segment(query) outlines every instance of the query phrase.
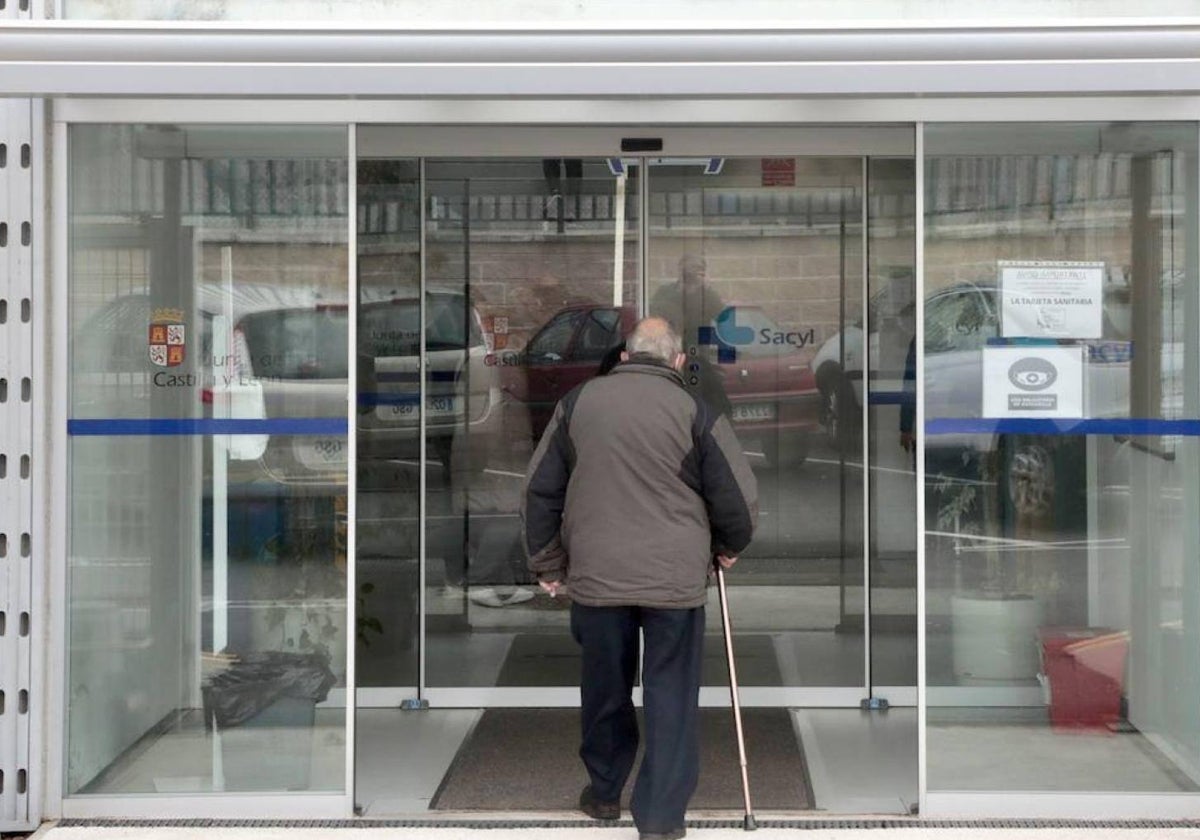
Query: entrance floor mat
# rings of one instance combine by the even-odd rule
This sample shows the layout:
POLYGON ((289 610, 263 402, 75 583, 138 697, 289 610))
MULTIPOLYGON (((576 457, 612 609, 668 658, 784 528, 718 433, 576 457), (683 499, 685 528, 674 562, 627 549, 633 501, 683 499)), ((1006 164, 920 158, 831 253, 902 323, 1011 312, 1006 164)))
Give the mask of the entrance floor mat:
MULTIPOLYGON (((587 776, 578 755, 580 726, 578 709, 490 709, 484 712, 458 753, 431 803, 432 810, 468 810, 573 811, 587 776)), ((753 808, 790 811, 812 809, 813 801, 803 754, 788 711, 780 708, 751 708, 742 710, 753 808)), ((696 810, 743 809, 743 799, 733 718, 730 709, 708 708, 700 710, 700 781, 689 807, 696 810)), ((625 808, 638 769, 636 764, 623 796, 625 808)))

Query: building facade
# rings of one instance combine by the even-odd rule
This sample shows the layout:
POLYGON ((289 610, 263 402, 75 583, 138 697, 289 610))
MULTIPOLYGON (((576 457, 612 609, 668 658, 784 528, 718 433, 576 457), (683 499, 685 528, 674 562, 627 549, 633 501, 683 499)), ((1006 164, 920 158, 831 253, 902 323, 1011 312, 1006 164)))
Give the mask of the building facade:
MULTIPOLYGON (((531 771, 573 751, 578 664, 564 606, 530 585, 519 539, 520 479, 557 398, 593 375, 640 315, 665 315, 684 333, 689 384, 729 416, 759 476, 763 518, 753 545, 730 578, 741 687, 762 813, 1135 818, 1200 816, 1200 404, 1200 22, 1185 3, 1152 2, 1136 20, 1114 3, 1002 3, 977 20, 933 2, 861 4, 853 21, 834 3, 631 4, 468 4, 373 2, 10 0, 0 16, 0 690, 0 829, 61 817, 450 817, 472 810, 570 810, 577 789, 528 802, 531 771)), ((719 612, 713 610, 702 700, 709 742, 729 736, 719 612)), ((698 809, 741 808, 702 786, 698 809)))

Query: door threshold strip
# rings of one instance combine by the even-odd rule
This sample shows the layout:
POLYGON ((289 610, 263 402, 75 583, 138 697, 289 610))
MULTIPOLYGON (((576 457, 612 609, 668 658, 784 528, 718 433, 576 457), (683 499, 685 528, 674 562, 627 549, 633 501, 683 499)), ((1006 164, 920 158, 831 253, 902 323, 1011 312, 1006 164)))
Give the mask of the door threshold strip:
MULTIPOLYGON (((162 819, 148 820, 104 818, 100 819, 71 818, 58 821, 58 827, 101 827, 308 828, 336 829, 399 828, 471 828, 480 829, 503 828, 629 828, 634 824, 629 819, 603 822, 588 819, 558 818, 548 816, 543 819, 518 818, 510 819, 497 818, 475 819, 457 817, 447 818, 307 820, 223 819, 162 819)), ((918 817, 810 817, 758 818, 757 827, 804 830, 893 829, 1007 829, 1018 828, 1041 829, 1068 828, 1102 829, 1171 829, 1200 827, 1200 820, 1138 819, 1126 820, 1040 819, 938 819, 922 820, 918 817)), ((687 828, 704 829, 743 828, 741 816, 736 819, 699 819, 686 821, 687 828)))

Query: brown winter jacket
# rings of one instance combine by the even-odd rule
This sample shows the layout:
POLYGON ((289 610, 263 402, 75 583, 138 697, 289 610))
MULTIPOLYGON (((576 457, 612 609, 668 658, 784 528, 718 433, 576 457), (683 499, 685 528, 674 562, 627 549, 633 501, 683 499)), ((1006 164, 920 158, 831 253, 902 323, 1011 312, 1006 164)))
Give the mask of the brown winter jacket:
POLYGON ((728 421, 690 393, 675 371, 649 357, 636 356, 607 375, 586 382, 561 399, 528 467, 521 515, 530 568, 542 581, 565 580, 572 599, 590 606, 631 605, 666 608, 689 608, 704 604, 708 570, 715 553, 738 554, 750 543, 757 519, 756 480, 728 421))

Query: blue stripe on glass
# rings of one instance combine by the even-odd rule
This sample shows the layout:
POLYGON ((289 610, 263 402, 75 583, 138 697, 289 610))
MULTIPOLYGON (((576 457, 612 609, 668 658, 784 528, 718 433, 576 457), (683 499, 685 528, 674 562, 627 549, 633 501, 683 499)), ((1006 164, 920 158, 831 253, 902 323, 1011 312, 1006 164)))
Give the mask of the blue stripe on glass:
POLYGON ((1200 420, 1174 420, 1139 418, 1084 419, 1002 418, 935 418, 926 421, 925 430, 927 435, 964 434, 1021 434, 1142 436, 1157 435, 1200 436, 1200 420))
POLYGON ((296 435, 345 435, 349 432, 346 418, 287 418, 253 419, 179 418, 111 418, 107 419, 68 419, 68 434, 74 436, 167 436, 241 434, 296 435))
POLYGON ((916 400, 913 393, 901 391, 868 391, 868 405, 895 405, 914 404, 916 400))

